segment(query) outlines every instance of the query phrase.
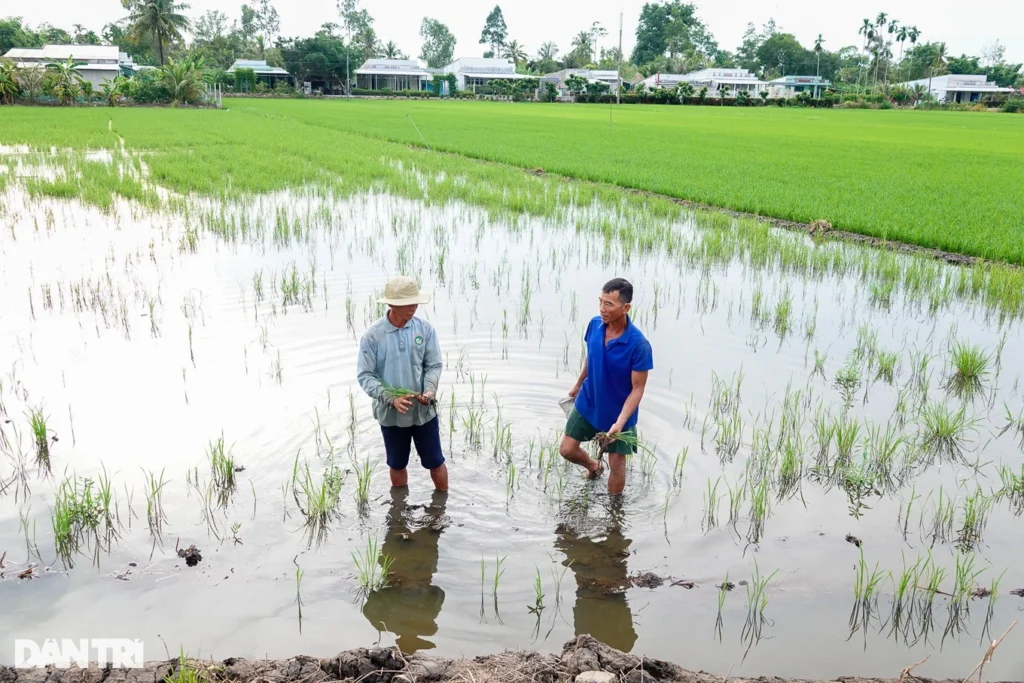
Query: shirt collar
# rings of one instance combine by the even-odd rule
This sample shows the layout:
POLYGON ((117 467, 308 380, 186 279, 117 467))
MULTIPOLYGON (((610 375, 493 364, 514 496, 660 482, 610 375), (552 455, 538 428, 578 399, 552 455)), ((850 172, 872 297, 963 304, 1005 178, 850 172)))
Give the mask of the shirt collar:
POLYGON ((386 313, 383 318, 385 330, 385 334, 388 334, 410 328, 415 318, 411 319, 407 322, 405 326, 400 328, 395 326, 390 320, 389 316, 386 313))
MULTIPOLYGON (((621 336, 608 343, 615 343, 619 342, 626 343, 630 342, 633 336, 634 326, 629 315, 626 315, 626 326, 621 336)), ((607 328, 606 324, 602 322, 602 330, 607 328)))

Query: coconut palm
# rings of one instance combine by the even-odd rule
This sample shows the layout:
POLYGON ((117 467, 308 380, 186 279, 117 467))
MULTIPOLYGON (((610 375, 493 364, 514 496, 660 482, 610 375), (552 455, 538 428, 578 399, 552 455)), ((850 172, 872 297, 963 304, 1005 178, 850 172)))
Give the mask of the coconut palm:
POLYGON ((68 106, 73 105, 82 92, 84 80, 77 68, 85 63, 77 63, 69 56, 66 62, 52 61, 45 66, 51 76, 53 92, 64 105, 68 106))
POLYGON ((901 24, 896 34, 896 40, 900 45, 900 54, 898 62, 898 70, 897 79, 901 79, 899 73, 901 73, 904 50, 904 44, 908 37, 911 28, 901 24))
POLYGON ((592 34, 587 31, 581 31, 574 37, 572 42, 573 52, 579 55, 581 58, 585 55, 588 61, 593 54, 593 43, 592 34))
POLYGON ((402 59, 402 54, 397 45, 394 41, 389 41, 380 48, 380 53, 383 58, 390 59, 402 59))
POLYGON ((169 0, 121 0, 131 12, 129 18, 132 34, 136 37, 150 36, 153 40, 161 67, 165 62, 165 46, 175 40, 182 40, 182 31, 187 31, 190 27, 190 20, 180 12, 190 8, 190 5, 169 0))
POLYGON ((20 79, 20 71, 14 62, 4 59, 0 59, 0 104, 12 104, 21 93, 22 89, 20 79))
MULTIPOLYGON (((864 40, 862 46, 862 50, 867 55, 867 48, 869 37, 873 37, 873 25, 870 19, 864 18, 861 26, 858 30, 858 33, 864 36, 864 40)), ((866 75, 866 68, 862 75, 866 75)))
POLYGON ((512 60, 517 65, 522 62, 527 60, 528 56, 523 46, 517 40, 512 40, 503 46, 502 52, 502 56, 512 60))
POLYGON ((719 96, 723 107, 725 99, 729 96, 730 92, 730 86, 724 84, 719 87, 719 96))
POLYGON ((548 41, 541 45, 538 51, 537 58, 542 61, 554 61, 559 51, 557 45, 553 42, 548 41))
POLYGON ((931 94, 932 79, 934 75, 943 75, 946 65, 946 59, 948 55, 947 47, 945 42, 938 42, 935 47, 935 54, 933 59, 929 66, 929 72, 928 93, 931 94))
POLYGON ((202 96, 204 83, 207 79, 205 68, 205 63, 202 57, 195 57, 177 61, 170 59, 166 65, 161 68, 161 74, 163 82, 171 97, 173 105, 198 101, 202 96))

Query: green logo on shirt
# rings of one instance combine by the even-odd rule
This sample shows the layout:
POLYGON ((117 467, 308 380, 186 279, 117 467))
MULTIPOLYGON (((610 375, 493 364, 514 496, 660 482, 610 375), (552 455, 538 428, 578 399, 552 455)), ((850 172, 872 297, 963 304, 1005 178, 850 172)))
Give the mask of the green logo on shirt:
POLYGON ((417 335, 414 339, 414 343, 417 345, 423 345, 424 341, 424 337, 420 335, 417 335))

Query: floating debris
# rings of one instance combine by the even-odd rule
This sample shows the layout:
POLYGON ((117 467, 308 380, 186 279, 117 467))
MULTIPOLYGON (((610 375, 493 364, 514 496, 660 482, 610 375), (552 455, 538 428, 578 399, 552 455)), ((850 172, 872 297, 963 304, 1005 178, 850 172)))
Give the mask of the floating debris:
POLYGON ((186 549, 177 548, 177 553, 180 558, 184 558, 187 566, 192 567, 196 566, 202 559, 201 551, 194 545, 191 545, 186 549))
POLYGON ((848 533, 845 538, 846 541, 858 547, 858 548, 862 547, 862 540, 857 537, 852 535, 848 533))
POLYGON ((641 572, 630 577, 630 585, 634 587, 648 588, 651 589, 657 588, 664 584, 665 580, 662 578, 651 572, 641 572))

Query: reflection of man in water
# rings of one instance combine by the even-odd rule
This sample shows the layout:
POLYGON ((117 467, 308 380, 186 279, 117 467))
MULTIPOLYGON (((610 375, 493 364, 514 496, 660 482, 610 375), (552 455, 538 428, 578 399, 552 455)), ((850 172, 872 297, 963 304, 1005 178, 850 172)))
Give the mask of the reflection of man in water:
POLYGON ((577 583, 576 600, 574 608, 575 635, 587 634, 612 647, 628 653, 637 639, 625 591, 629 586, 627 563, 631 541, 623 536, 621 522, 617 513, 613 513, 603 537, 583 535, 563 522, 556 529, 555 548, 564 553, 567 559, 563 564, 569 566, 577 583))
POLYGON ((388 531, 381 552, 394 559, 389 587, 370 594, 363 608, 363 614, 375 629, 395 633, 397 646, 404 653, 435 648, 434 644, 420 636, 433 636, 437 631, 436 620, 441 610, 445 596, 444 591, 431 583, 437 569, 439 537, 447 521, 444 515, 447 498, 447 492, 434 491, 430 505, 421 518, 411 519, 412 514, 419 506, 408 507, 407 502, 408 488, 394 488, 391 493, 392 503, 387 517, 388 531))

